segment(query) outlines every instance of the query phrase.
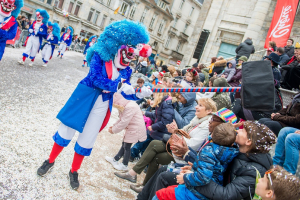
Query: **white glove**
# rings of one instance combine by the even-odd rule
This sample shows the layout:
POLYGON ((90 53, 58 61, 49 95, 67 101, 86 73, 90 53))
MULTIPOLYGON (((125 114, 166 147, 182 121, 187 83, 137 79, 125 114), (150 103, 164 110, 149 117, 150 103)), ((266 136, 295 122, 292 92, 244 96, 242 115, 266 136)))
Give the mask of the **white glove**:
POLYGON ((145 97, 150 97, 152 94, 153 93, 150 88, 144 86, 141 88, 141 92, 139 93, 138 91, 136 94, 137 97, 141 99, 145 97))
POLYGON ((125 82, 117 92, 118 93, 124 92, 124 93, 128 95, 135 94, 135 92, 134 88, 130 85, 129 85, 126 83, 125 82))
POLYGON ((52 43, 48 42, 49 45, 52 45, 50 44, 52 43))
POLYGON ((29 33, 33 33, 33 29, 29 29, 29 33))

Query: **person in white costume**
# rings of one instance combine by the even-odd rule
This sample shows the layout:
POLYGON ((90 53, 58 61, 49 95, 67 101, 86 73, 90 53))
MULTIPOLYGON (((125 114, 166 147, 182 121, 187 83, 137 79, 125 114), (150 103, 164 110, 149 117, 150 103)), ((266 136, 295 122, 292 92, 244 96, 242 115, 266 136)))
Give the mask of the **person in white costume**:
POLYGON ((47 38, 47 24, 49 17, 49 15, 46 10, 41 9, 37 9, 36 16, 36 21, 33 22, 29 29, 29 35, 26 42, 26 47, 24 52, 23 53, 23 59, 17 62, 20 62, 18 63, 24 65, 26 58, 30 58, 32 62, 28 66, 33 66, 34 59, 40 48, 40 46, 42 42, 42 40, 47 38))
POLYGON ((48 32, 47 41, 42 48, 42 59, 44 63, 43 67, 47 67, 47 65, 48 61, 52 58, 52 56, 55 48, 56 47, 54 46, 58 44, 58 40, 60 35, 60 28, 58 24, 56 23, 51 23, 49 20, 48 25, 48 32))
POLYGON ((66 31, 61 37, 61 38, 59 42, 60 44, 57 57, 62 56, 60 57, 62 60, 63 55, 69 46, 71 45, 72 41, 73 30, 72 27, 69 26, 66 30, 66 31))

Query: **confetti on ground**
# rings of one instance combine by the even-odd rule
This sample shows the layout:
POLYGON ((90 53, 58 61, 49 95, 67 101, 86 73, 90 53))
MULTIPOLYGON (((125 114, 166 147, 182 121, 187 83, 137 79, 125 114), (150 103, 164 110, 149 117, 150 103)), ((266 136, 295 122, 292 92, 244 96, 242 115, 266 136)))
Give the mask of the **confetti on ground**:
MULTIPOLYGON (((70 188, 67 176, 73 159, 74 147, 78 133, 75 136, 67 148, 59 155, 51 172, 44 177, 40 177, 36 175, 37 168, 47 159, 53 144, 52 136, 56 131, 60 123, 56 118, 57 114, 73 92, 80 80, 85 77, 89 69, 81 67, 83 59, 83 54, 71 51, 67 51, 62 59, 56 57, 58 51, 54 51, 54 56, 49 62, 46 68, 41 66, 43 62, 39 53, 36 58, 33 67, 28 67, 29 59, 24 66, 17 63, 21 58, 24 48, 18 49, 7 48, 0 64, 0 183, 0 199, 108 199, 113 200, 122 199, 135 199, 137 194, 129 188, 131 183, 115 176, 113 167, 103 158, 107 155, 112 157, 118 152, 123 138, 122 134, 111 135, 106 129, 99 134, 91 156, 85 158, 79 173, 79 179, 81 186, 78 191, 74 191, 70 188)), ((112 125, 117 119, 118 113, 114 109, 108 126, 112 125)), ((144 174, 138 177, 138 182, 142 182, 144 174)), ((130 168, 134 165, 130 164, 130 168)))

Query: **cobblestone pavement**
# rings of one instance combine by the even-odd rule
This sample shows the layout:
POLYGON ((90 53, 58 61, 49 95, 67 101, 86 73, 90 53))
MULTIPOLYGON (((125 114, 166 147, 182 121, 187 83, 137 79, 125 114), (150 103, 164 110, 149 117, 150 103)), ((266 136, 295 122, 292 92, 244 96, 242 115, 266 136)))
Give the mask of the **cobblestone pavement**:
MULTIPOLYGON (((114 170, 110 164, 105 161, 104 156, 114 156, 121 146, 122 134, 111 135, 106 129, 99 134, 91 156, 85 158, 79 173, 79 179, 81 186, 77 192, 70 189, 67 177, 72 161, 74 152, 73 148, 78 134, 74 138, 68 147, 64 149, 57 159, 51 173, 44 177, 37 177, 36 172, 37 168, 47 159, 53 144, 52 136, 56 131, 60 123, 55 117, 70 96, 80 80, 85 77, 89 69, 81 67, 83 58, 81 53, 67 51, 62 60, 56 57, 57 50, 46 68, 42 67, 41 55, 38 54, 33 67, 28 67, 29 59, 23 67, 16 62, 21 59, 23 49, 6 48, 4 56, 0 64, 0 199, 135 199, 136 195, 129 187, 130 182, 118 178, 113 174, 114 170)), ((117 118, 117 111, 113 110, 112 117, 108 125, 112 125, 117 118)), ((138 178, 139 183, 143 180, 143 175, 138 178)))

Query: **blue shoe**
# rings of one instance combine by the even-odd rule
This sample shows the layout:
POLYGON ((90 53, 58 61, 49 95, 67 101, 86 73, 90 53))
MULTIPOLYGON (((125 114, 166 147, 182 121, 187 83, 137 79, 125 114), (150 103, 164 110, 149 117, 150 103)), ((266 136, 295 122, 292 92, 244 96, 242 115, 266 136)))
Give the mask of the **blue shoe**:
POLYGON ((82 67, 85 67, 85 65, 82 65, 82 67))

